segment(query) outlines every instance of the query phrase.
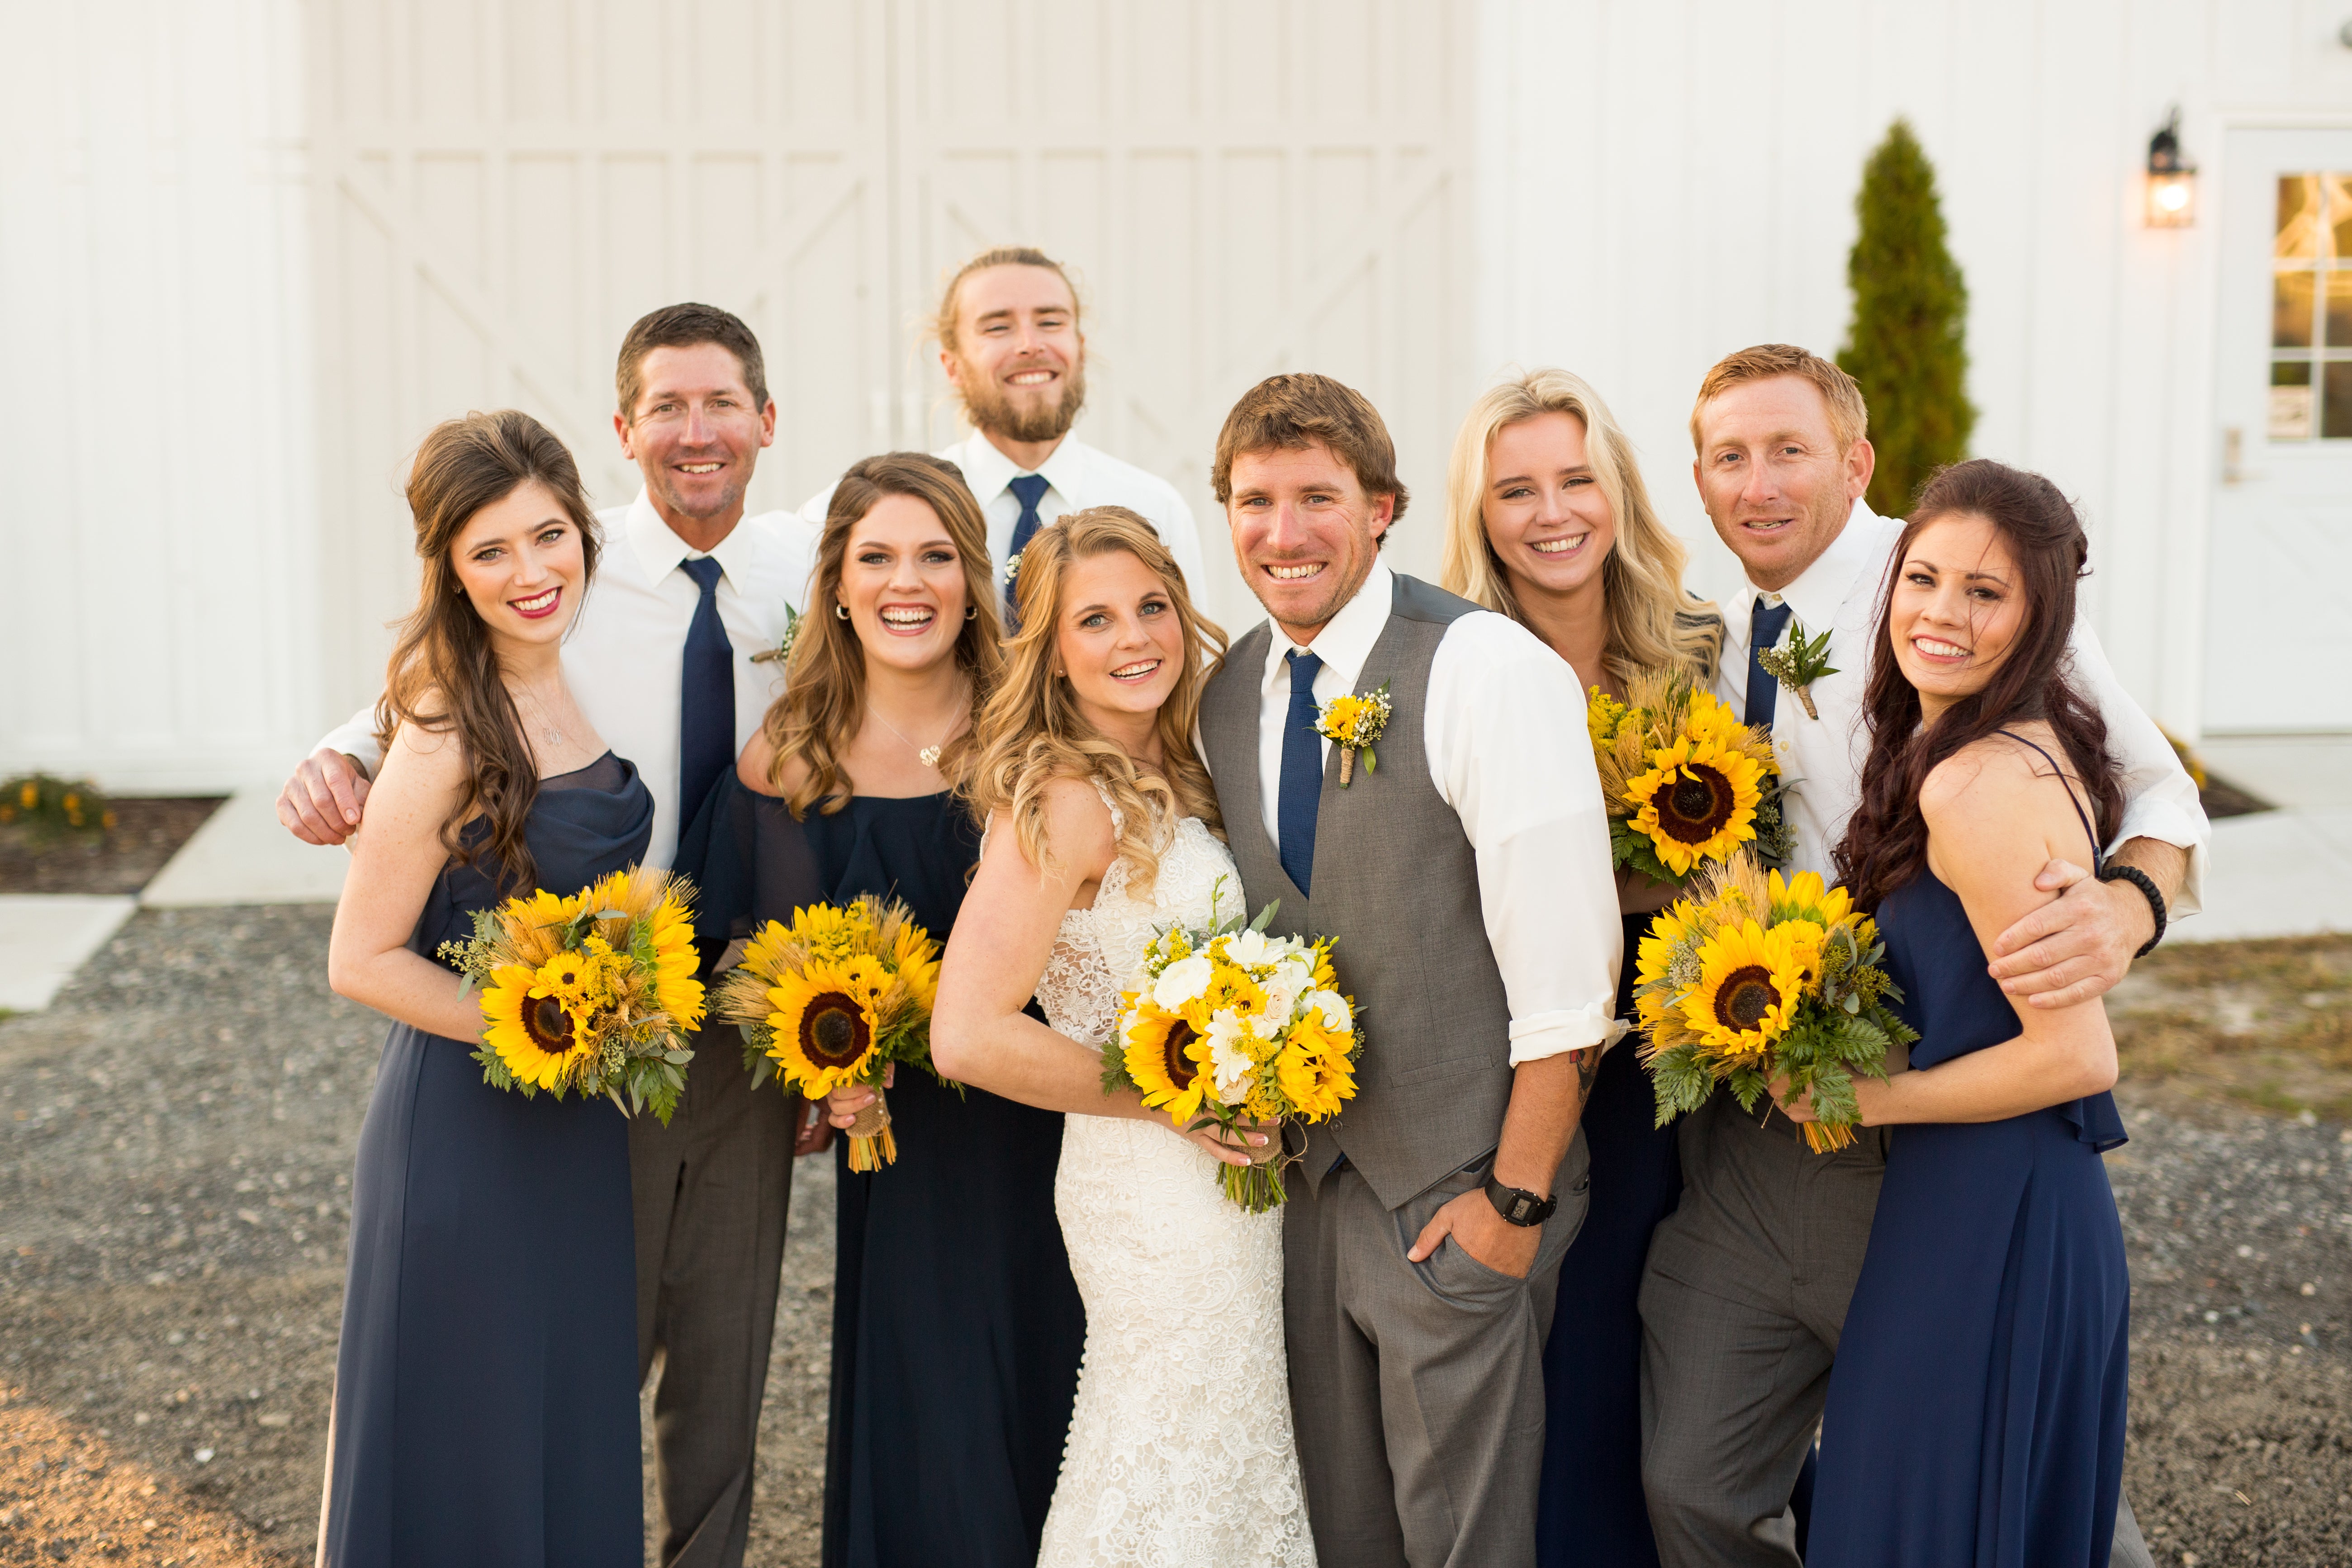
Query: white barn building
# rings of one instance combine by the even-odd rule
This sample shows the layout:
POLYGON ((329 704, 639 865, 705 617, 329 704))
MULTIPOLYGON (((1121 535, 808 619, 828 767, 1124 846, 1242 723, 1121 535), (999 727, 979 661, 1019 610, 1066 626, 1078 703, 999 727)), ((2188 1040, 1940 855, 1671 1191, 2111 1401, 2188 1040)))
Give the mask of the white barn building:
MULTIPOLYGON (((1255 379, 1285 368, 1327 371, 1367 390, 1396 430, 1414 499, 1393 555, 1433 576, 1446 447, 1467 399, 1504 365, 1560 363, 1589 377, 1630 426, 1669 520, 1714 551, 1687 470, 1690 395, 1720 353, 1761 340, 1839 347, 1859 168, 1895 116, 1908 117, 1934 162, 1968 288, 1976 452, 2045 470, 2082 500, 2095 534, 2093 613, 2126 683, 2179 733, 2352 729, 2352 0, 7 0, 12 90, 0 98, 0 429, 12 480, 0 512, 0 773, 41 766, 131 790, 217 787, 273 776, 372 691, 414 579, 399 478, 424 429, 467 407, 525 406, 575 445, 601 506, 635 493, 611 430, 613 350, 643 310, 689 297, 735 309, 761 334, 782 419, 753 504, 794 506, 859 454, 950 436, 942 384, 912 327, 954 262, 983 244, 1038 242, 1081 273, 1093 357, 1087 439, 1175 480, 1215 538, 1205 472, 1223 411, 1255 379), (2148 224, 2147 142, 2175 106, 2195 178, 2191 225, 2148 224)), ((1210 605, 1235 630, 1255 612, 1214 549, 1210 605)))

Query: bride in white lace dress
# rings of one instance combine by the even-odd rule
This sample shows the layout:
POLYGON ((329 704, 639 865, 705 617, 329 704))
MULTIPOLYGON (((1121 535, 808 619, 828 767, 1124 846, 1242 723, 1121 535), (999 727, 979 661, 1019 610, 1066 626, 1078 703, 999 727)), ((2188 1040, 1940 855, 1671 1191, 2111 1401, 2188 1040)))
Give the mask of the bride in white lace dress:
POLYGON ((1235 899, 1240 879, 1214 831, 1214 793, 1191 744, 1206 646, 1223 647, 1222 634, 1192 615, 1178 569, 1146 522, 1118 508, 1068 515, 1031 540, 1019 566, 1023 629, 977 731, 972 794, 991 829, 947 955, 932 1030, 935 1060, 949 1076, 1031 1104, 1068 1111, 1057 1179, 1057 1212, 1088 1319, 1085 1359, 1058 1486, 1044 1531, 1039 1568, 1308 1568, 1315 1562, 1291 1425, 1283 1325, 1281 1215, 1249 1215, 1222 1194, 1215 1163, 1249 1160, 1210 1131, 1185 1133, 1134 1096, 1102 1092, 1099 1049, 1147 945, 1169 923, 1208 924, 1213 898, 1235 899), (1034 992, 1052 1026, 1023 1014, 1034 992))

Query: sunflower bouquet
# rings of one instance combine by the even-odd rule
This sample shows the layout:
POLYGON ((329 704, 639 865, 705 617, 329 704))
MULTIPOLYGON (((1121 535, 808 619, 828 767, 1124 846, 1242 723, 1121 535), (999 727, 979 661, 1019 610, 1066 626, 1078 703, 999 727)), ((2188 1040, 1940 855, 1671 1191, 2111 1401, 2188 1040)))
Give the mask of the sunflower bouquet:
POLYGON ((897 1150, 883 1086, 891 1063, 915 1064, 939 1076, 929 1058, 929 1027, 940 963, 940 947, 903 904, 867 894, 844 907, 823 903, 798 909, 788 924, 772 920, 749 940, 740 963, 720 980, 716 1014, 740 1026, 755 1089, 776 1074, 810 1100, 822 1100, 837 1088, 858 1084, 871 1089, 876 1096, 849 1130, 849 1167, 864 1173, 895 1162, 897 1150))
MULTIPOLYGON (((1289 1118, 1312 1122, 1335 1115, 1355 1092, 1355 1068, 1362 1047, 1352 998, 1337 991, 1329 941, 1265 935, 1276 905, 1270 904, 1244 929, 1239 915, 1204 931, 1171 926, 1148 949, 1135 988, 1121 994, 1118 1022, 1103 1048, 1103 1090, 1139 1089, 1145 1104, 1196 1129, 1213 1123, 1230 1131, 1242 1122, 1269 1124, 1289 1118)), ((1276 1136, 1248 1167, 1218 1166, 1225 1194, 1250 1213, 1265 1213, 1285 1202, 1280 1137, 1276 1136)))
POLYGON ((1653 1075, 1659 1125, 1702 1104, 1724 1082, 1749 1111, 1775 1078, 1785 1080, 1790 1094, 1809 1092, 1818 1119, 1803 1127, 1811 1149, 1822 1153, 1850 1143, 1857 1121, 1853 1073, 1884 1077, 1888 1051, 1919 1037, 1885 1005, 1902 994, 1880 963, 1885 952, 1871 918, 1853 908, 1843 888, 1826 888, 1817 873, 1766 873, 1752 853, 1742 851, 1704 874, 1688 897, 1661 915, 1639 946, 1633 1002, 1646 1037, 1641 1055, 1653 1075))
POLYGON ((1768 861, 1785 860, 1788 847, 1777 789, 1779 770, 1767 733, 1741 724, 1727 705, 1700 688, 1687 671, 1649 668, 1629 679, 1623 702, 1596 687, 1591 689, 1587 721, 1611 823, 1612 863, 1679 888, 1700 868, 1726 860, 1744 845, 1754 844, 1768 861))
POLYGON ((666 872, 635 867, 606 876, 571 898, 539 890, 474 914, 474 937, 440 945, 439 955, 465 976, 465 991, 482 988, 483 1043, 474 1053, 488 1083, 500 1089, 608 1097, 629 1115, 649 1107, 666 1125, 676 1107, 692 1054, 683 1037, 698 1026, 706 1009, 692 929, 690 884, 666 872))

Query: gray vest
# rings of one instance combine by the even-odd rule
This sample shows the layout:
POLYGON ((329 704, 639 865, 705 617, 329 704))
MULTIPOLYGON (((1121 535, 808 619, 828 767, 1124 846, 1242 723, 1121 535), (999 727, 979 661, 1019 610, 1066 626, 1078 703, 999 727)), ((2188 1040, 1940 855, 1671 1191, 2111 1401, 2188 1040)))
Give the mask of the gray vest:
POLYGON ((1264 828, 1259 775, 1260 693, 1273 631, 1264 622, 1235 643, 1205 689, 1199 727, 1250 912, 1278 898, 1273 931, 1332 937, 1339 990, 1355 997, 1364 1040, 1356 1096, 1338 1118, 1310 1127, 1305 1173, 1314 1187, 1343 1151, 1390 1209, 1496 1148, 1512 1086, 1507 999, 1485 927, 1475 856, 1457 816, 1436 791, 1427 767, 1423 721, 1431 662, 1449 623, 1478 607, 1416 579, 1396 574, 1390 618, 1369 655, 1355 689, 1366 693, 1387 682, 1392 707, 1370 772, 1360 756, 1349 788, 1339 785, 1339 748, 1330 748, 1318 801, 1311 900, 1292 883, 1264 828))

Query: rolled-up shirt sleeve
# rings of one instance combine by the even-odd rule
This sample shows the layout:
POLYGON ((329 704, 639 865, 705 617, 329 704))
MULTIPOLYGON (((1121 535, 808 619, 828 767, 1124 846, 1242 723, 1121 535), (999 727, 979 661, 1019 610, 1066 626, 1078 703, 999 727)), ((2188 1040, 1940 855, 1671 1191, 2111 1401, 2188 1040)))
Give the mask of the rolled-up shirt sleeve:
POLYGON ((1454 621, 1433 659, 1424 727, 1433 782, 1459 817, 1475 856, 1485 924, 1508 999, 1512 1066, 1580 1048, 1607 1047, 1625 1032, 1613 1015, 1622 939, 1605 810, 1585 726, 1581 696, 1572 668, 1524 628, 1504 616, 1480 612, 1454 621))
POLYGON ((2212 833, 2197 787, 2168 739, 2120 683, 2093 628, 2078 619, 2070 644, 2072 665, 2084 696, 2097 707, 2107 727, 2109 748, 2118 768, 2126 806, 2109 852, 2130 839, 2143 837, 2172 844, 2188 851, 2188 867, 2168 914, 2178 919, 2201 909, 2201 888, 2212 833))
POLYGON ((374 708, 372 704, 353 715, 351 719, 321 739, 312 750, 331 749, 344 753, 358 761, 363 772, 372 779, 382 764, 383 753, 374 731, 374 708))

